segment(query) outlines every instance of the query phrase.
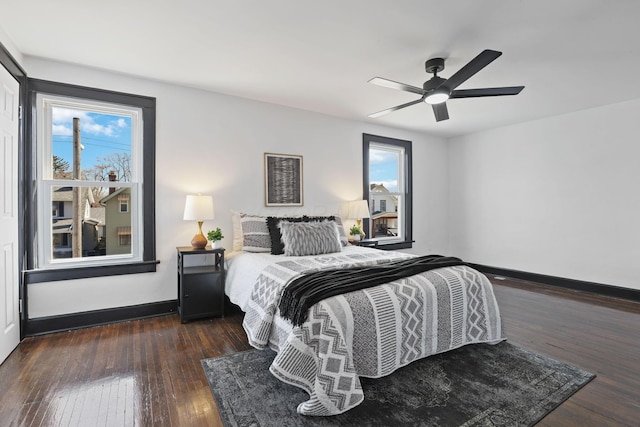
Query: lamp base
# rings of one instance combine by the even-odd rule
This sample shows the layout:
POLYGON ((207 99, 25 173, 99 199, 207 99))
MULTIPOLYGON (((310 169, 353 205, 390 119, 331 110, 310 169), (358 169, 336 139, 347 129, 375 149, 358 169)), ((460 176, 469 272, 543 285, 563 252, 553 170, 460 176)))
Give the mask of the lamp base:
POLYGON ((201 250, 205 248, 208 242, 207 238, 203 235, 202 231, 202 227, 203 221, 198 221, 198 227, 199 229, 197 234, 195 235, 191 241, 192 248, 201 250))
POLYGON ((196 234, 191 241, 191 245, 193 249, 204 249, 206 246, 208 242, 206 238, 203 234, 199 233, 201 234, 196 234))

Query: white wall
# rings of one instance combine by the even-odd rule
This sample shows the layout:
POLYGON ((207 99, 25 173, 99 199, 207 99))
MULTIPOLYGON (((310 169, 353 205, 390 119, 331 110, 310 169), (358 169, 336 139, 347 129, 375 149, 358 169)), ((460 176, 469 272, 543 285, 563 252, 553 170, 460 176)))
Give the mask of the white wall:
POLYGON ((0 24, 0 42, 11 55, 19 64, 22 64, 24 59, 22 54, 18 50, 15 46, 13 42, 9 37, 2 26, 0 24))
POLYGON ((640 290, 640 100, 627 102, 484 132, 450 140, 449 174, 450 188, 450 250, 467 261, 493 266, 632 288, 640 290))
POLYGON ((414 253, 447 253, 447 144, 443 139, 399 130, 344 120, 309 112, 76 66, 26 56, 23 65, 30 77, 157 97, 156 202, 158 271, 153 273, 35 284, 29 286, 29 314, 31 318, 176 299, 176 246, 187 246, 197 229, 196 223, 182 221, 185 195, 200 192, 213 195, 217 219, 204 223, 204 231, 220 226, 225 236, 224 245, 231 248, 232 229, 229 209, 253 213, 276 214, 284 210, 264 207, 263 152, 271 152, 303 155, 305 208, 289 208, 286 212, 324 214, 336 213, 344 201, 358 199, 362 194, 362 132, 413 141, 414 175, 414 253))

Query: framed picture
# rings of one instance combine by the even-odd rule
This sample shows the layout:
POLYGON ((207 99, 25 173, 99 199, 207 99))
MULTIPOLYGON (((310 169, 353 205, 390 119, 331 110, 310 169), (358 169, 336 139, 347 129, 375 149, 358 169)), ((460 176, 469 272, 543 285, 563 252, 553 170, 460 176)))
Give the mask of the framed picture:
POLYGON ((303 161, 302 156, 296 155, 264 153, 265 181, 265 204, 267 207, 272 206, 303 206, 303 161))

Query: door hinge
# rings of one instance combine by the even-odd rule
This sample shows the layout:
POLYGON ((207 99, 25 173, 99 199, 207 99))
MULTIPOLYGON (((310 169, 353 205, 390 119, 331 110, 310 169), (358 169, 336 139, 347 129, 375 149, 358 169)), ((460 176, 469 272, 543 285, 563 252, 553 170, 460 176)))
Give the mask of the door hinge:
POLYGON ((19 299, 19 313, 22 314, 23 312, 23 299, 19 299))
POLYGON ((18 119, 21 120, 22 120, 23 116, 23 107, 21 104, 19 107, 18 115, 18 119))

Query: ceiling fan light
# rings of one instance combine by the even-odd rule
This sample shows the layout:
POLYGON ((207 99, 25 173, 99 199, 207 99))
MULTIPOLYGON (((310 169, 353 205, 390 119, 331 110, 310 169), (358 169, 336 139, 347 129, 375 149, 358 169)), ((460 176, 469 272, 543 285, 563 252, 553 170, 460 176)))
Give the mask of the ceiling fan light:
POLYGON ((449 98, 449 93, 445 90, 437 90, 432 93, 426 96, 424 100, 425 103, 433 105, 434 104, 439 104, 444 102, 448 100, 449 98))

